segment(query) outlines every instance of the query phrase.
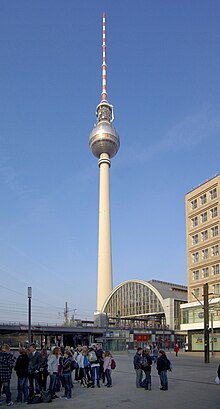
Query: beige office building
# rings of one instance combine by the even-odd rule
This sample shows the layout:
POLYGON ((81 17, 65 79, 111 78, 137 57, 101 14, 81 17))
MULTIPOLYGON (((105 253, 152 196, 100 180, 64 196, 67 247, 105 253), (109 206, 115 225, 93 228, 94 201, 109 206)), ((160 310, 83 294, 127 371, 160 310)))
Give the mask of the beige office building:
POLYGON ((188 303, 198 299, 203 300, 203 283, 209 283, 209 292, 217 294, 220 294, 220 276, 219 271, 220 259, 220 255, 219 251, 220 247, 220 212, 219 208, 220 188, 220 174, 194 189, 186 195, 186 223, 187 245, 188 286, 188 303))
POLYGON ((217 175, 186 194, 186 241, 188 280, 188 303, 181 306, 181 330, 188 331, 189 345, 191 350, 203 350, 204 346, 203 332, 204 326, 203 309, 201 304, 203 304, 203 285, 208 282, 209 288, 210 316, 210 328, 212 332, 210 339, 210 349, 220 350, 220 273, 219 269, 220 263, 220 210, 219 206, 220 194, 220 175, 217 175))

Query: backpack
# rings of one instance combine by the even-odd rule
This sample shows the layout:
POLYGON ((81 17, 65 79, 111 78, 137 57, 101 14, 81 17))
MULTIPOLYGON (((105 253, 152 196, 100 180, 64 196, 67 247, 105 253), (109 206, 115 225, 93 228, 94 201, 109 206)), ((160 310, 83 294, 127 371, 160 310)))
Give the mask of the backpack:
POLYGON ((52 396, 50 391, 48 390, 49 391, 44 391, 41 393, 42 397, 42 402, 44 403, 48 403, 52 402, 52 396))
POLYGON ((114 359, 112 357, 111 362, 111 369, 113 369, 113 371, 116 367, 116 363, 114 359))
POLYGON ((166 364, 167 368, 166 369, 170 371, 172 371, 172 367, 171 363, 169 359, 168 358, 166 363, 167 365, 166 364))
POLYGON ((35 404, 42 403, 43 401, 42 395, 40 394, 36 394, 31 397, 29 397, 27 403, 30 404, 35 404))
POLYGON ((147 368, 149 365, 148 361, 146 357, 142 357, 141 360, 141 367, 143 368, 147 368))
POLYGON ((93 363, 97 361, 97 357, 95 351, 90 351, 88 355, 89 362, 93 363))

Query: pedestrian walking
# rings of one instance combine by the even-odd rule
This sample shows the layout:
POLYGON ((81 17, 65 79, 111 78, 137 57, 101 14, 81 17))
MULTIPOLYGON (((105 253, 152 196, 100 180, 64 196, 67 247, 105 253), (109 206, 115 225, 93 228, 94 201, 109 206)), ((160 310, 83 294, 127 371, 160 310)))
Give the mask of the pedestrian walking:
POLYGON ((39 376, 40 390, 42 391, 46 391, 47 389, 48 368, 48 357, 47 350, 44 348, 43 348, 40 353, 39 362, 39 376))
POLYGON ((140 347, 139 346, 133 360, 134 368, 136 372, 136 386, 137 388, 141 388, 141 384, 143 375, 142 364, 142 348, 140 347))
POLYGON ((164 390, 162 391, 168 390, 168 385, 167 370, 171 370, 171 365, 169 360, 166 355, 165 351, 161 349, 160 351, 159 349, 159 356, 157 362, 157 369, 160 379, 160 381, 161 385, 160 390, 164 390))

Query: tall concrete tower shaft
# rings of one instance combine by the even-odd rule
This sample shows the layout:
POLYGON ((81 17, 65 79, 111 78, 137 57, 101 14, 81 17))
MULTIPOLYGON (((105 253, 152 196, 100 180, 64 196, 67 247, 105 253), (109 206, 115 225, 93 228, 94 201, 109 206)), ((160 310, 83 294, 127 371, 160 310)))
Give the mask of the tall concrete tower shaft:
POLYGON ((110 159, 116 155, 120 145, 119 136, 112 125, 113 117, 113 106, 107 102, 107 90, 106 81, 107 77, 106 70, 106 16, 103 12, 102 23, 102 99, 96 110, 97 122, 90 134, 89 141, 89 145, 93 153, 98 159, 98 165, 100 169, 99 202, 99 222, 98 245, 98 272, 97 295, 97 312, 100 312, 105 301, 112 290, 112 262, 111 239, 110 210, 110 193, 109 170, 111 163, 110 159))

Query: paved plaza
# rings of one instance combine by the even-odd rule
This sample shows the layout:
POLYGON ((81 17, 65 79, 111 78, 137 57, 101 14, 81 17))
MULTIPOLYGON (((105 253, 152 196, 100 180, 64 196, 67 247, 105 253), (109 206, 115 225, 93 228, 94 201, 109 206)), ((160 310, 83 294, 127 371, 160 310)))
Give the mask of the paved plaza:
MULTIPOLYGON (((169 391, 160 391, 159 386, 159 378, 154 364, 152 367, 152 390, 137 389, 135 385, 135 373, 132 365, 134 353, 130 351, 130 354, 115 354, 117 365, 116 369, 112 372, 113 384, 113 388, 106 388, 103 384, 99 390, 97 387, 93 389, 82 388, 78 383, 74 385, 72 399, 68 401, 64 400, 56 399, 51 403, 47 404, 43 403, 34 405, 35 409, 41 408, 42 409, 48 406, 52 409, 57 409, 61 408, 66 409, 74 408, 85 409, 103 409, 107 408, 120 409, 140 409, 148 407, 152 409, 170 409, 174 408, 181 409, 219 409, 220 405, 220 386, 214 383, 217 368, 220 362, 220 356, 219 354, 211 358, 210 364, 204 364, 203 359, 203 355, 199 353, 180 353, 177 358, 174 352, 168 352, 167 356, 172 361, 173 371, 168 373, 169 381, 169 391)), ((13 374, 12 387, 12 395, 14 402, 16 398, 16 376, 13 374)), ((13 407, 26 408, 28 404, 15 404, 13 407)), ((4 403, 1 408, 7 408, 4 403)))

